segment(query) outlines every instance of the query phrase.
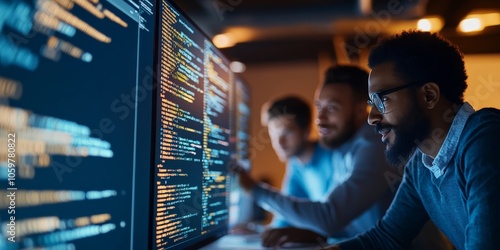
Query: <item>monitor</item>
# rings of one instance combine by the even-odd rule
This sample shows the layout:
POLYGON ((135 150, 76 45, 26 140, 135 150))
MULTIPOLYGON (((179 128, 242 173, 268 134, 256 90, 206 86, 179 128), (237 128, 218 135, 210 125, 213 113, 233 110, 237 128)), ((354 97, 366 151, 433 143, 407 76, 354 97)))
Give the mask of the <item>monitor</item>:
MULTIPOLYGON (((234 103, 234 110, 232 135, 232 141, 234 142, 233 157, 239 161, 247 171, 251 171, 250 152, 250 143, 251 139, 250 126, 251 111, 250 106, 250 99, 251 93, 248 84, 241 78, 236 78, 234 84, 234 93, 233 97, 234 103)), ((254 220, 254 205, 253 201, 241 188, 235 175, 229 174, 230 181, 229 184, 229 195, 230 199, 229 208, 229 220, 228 224, 230 229, 237 225, 245 224, 254 220)))
POLYGON ((151 154, 152 146, 151 137, 154 69, 155 1, 145 0, 66 1, 62 0, 0 0, 0 235, 0 249, 94 249, 148 249, 150 228, 149 206, 151 154))
POLYGON ((229 70, 229 62, 191 20, 169 1, 133 0, 36 0, 0 0, 0 146, 0 249, 166 249, 195 248, 223 236, 228 230, 232 187, 226 165, 233 154, 243 161, 248 155, 249 90, 241 78, 229 70))
POLYGON ((227 233, 229 213, 228 205, 229 201, 227 164, 232 154, 231 133, 233 122, 233 94, 235 75, 231 72, 228 60, 218 51, 205 34, 173 4, 164 0, 159 6, 158 47, 158 87, 156 96, 155 125, 155 154, 153 212, 153 233, 154 249, 168 249, 193 248, 220 237, 227 233))

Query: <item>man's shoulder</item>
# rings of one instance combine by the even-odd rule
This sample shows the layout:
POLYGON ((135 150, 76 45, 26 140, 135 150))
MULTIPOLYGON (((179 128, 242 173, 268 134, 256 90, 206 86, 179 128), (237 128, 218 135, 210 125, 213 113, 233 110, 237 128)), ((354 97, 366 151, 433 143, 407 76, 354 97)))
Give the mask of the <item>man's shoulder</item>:
POLYGON ((493 120, 493 121, 498 120, 496 121, 500 120, 500 110, 495 108, 483 108, 473 113, 469 118, 467 122, 470 124, 470 123, 477 122, 481 122, 493 120))
POLYGON ((500 133, 498 126, 500 126, 500 110, 495 108, 483 108, 473 113, 468 119, 465 126, 464 131, 464 136, 469 136, 475 134, 480 130, 485 129, 490 131, 494 133, 500 133))
POLYGON ((497 147, 500 136, 500 110, 493 108, 484 108, 477 111, 470 115, 460 136, 458 143, 457 152, 458 154, 456 159, 461 159, 461 157, 467 154, 475 155, 484 153, 487 150, 491 150, 497 147))

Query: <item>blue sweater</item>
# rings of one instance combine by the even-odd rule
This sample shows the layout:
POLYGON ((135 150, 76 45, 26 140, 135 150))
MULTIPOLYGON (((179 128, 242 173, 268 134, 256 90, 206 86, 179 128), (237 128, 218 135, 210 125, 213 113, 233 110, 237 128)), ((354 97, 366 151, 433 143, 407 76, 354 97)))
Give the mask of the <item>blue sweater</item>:
POLYGON ((496 146, 500 141, 500 111, 495 109, 484 109, 474 113, 470 106, 466 102, 455 117, 446 138, 435 160, 417 151, 406 167, 404 179, 393 203, 384 217, 376 226, 364 234, 354 239, 339 244, 342 250, 357 249, 403 249, 408 247, 408 243, 415 237, 425 223, 430 219, 435 223, 454 245, 458 249, 500 249, 500 151, 496 146))

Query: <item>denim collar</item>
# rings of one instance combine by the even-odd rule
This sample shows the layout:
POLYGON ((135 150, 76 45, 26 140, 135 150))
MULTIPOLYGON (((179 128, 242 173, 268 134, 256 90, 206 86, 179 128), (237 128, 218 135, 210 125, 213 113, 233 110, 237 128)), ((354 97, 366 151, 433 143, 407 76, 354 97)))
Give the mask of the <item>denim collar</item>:
POLYGON ((447 166, 454 154, 458 146, 459 139, 467 120, 471 114, 473 114, 475 111, 471 105, 467 102, 462 105, 457 113, 454 118, 452 124, 440 149, 435 159, 427 155, 422 153, 422 161, 425 167, 426 167, 434 174, 435 178, 438 178, 444 174, 446 166, 447 166))

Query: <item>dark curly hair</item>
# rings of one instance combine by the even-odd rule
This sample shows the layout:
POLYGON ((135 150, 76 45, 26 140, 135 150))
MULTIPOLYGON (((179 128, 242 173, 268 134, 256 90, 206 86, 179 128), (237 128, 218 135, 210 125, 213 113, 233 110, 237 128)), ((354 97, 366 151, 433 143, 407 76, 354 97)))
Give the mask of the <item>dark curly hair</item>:
POLYGON ((312 114, 311 109, 308 103, 302 99, 296 96, 288 96, 266 103, 264 107, 264 123, 267 124, 270 120, 281 117, 291 115, 297 124, 300 128, 305 130, 310 128, 312 120, 312 114))
POLYGON ((467 76, 463 59, 463 54, 459 51, 458 47, 436 33, 432 33, 413 30, 409 30, 389 37, 382 38, 378 42, 371 50, 368 61, 369 67, 372 68, 380 64, 390 62, 394 63, 396 72, 399 77, 408 82, 435 82, 440 88, 441 93, 445 98, 453 103, 459 104, 463 104, 463 94, 467 86, 466 80, 467 76))

